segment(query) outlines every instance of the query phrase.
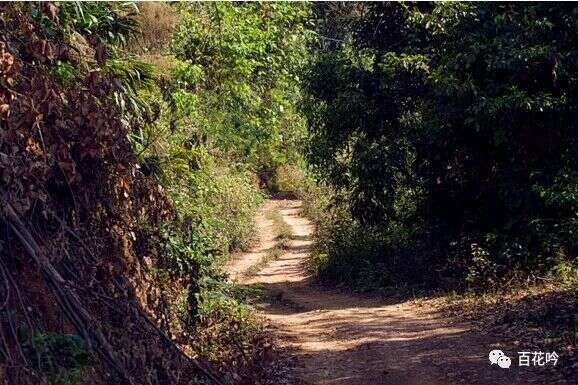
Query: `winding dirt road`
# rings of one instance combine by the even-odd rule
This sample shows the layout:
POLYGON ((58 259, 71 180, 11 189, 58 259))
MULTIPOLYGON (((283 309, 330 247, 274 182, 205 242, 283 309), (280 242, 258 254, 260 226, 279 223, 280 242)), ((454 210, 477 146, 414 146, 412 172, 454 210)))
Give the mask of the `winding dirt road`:
POLYGON ((293 360, 289 383, 283 380, 278 383, 332 385, 447 385, 453 384, 482 385, 546 384, 536 373, 527 368, 517 368, 516 356, 512 356, 513 365, 509 370, 490 365, 487 359, 489 350, 502 348, 499 342, 470 330, 469 325, 452 320, 430 309, 418 308, 415 304, 353 295, 318 285, 306 274, 304 265, 313 244, 313 225, 300 215, 301 202, 294 200, 268 200, 263 210, 279 210, 285 222, 291 226, 293 235, 281 256, 249 278, 241 273, 260 261, 275 244, 274 224, 262 215, 257 220, 260 242, 253 250, 233 260, 228 267, 231 277, 242 284, 260 283, 274 300, 261 311, 273 326, 279 343, 293 360))

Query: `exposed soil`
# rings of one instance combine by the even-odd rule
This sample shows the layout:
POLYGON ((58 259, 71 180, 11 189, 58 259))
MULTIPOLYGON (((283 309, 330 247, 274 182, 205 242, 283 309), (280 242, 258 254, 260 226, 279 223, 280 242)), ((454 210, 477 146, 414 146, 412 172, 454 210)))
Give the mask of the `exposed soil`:
POLYGON ((262 217, 257 220, 260 243, 250 252, 233 260, 228 267, 234 279, 243 284, 262 284, 272 301, 261 310, 272 326, 278 341, 291 364, 288 379, 278 379, 276 383, 334 385, 448 385, 452 384, 487 385, 547 384, 546 371, 541 367, 519 367, 517 350, 525 350, 502 344, 499 335, 493 336, 476 331, 471 324, 450 317, 426 305, 351 294, 315 283, 306 273, 305 263, 313 245, 313 225, 300 215, 301 202, 294 200, 268 200, 265 206, 265 210, 278 209, 292 229, 293 235, 280 258, 272 262, 256 274, 246 277, 242 272, 259 261, 275 243, 276 236, 271 222, 262 217), (512 366, 507 370, 488 363, 488 352, 494 349, 501 349, 512 358, 512 366))

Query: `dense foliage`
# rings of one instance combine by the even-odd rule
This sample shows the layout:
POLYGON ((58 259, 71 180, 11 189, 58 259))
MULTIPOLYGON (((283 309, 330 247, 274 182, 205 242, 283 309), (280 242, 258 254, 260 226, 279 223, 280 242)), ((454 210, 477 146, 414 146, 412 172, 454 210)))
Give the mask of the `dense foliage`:
POLYGON ((185 7, 182 13, 183 20, 173 40, 172 50, 180 61, 177 65, 176 78, 180 90, 172 95, 176 103, 188 105, 187 115, 197 130, 196 141, 210 147, 215 147, 233 163, 242 164, 259 173, 267 187, 272 187, 277 166, 300 161, 299 146, 304 138, 305 122, 297 106, 300 99, 300 72, 307 63, 308 43, 312 36, 307 27, 309 8, 307 4, 250 3, 244 4, 217 3, 213 4, 197 4, 185 7))
POLYGON ((578 248, 578 136, 576 125, 578 95, 576 7, 548 4, 428 3, 416 4, 382 3, 320 9, 319 29, 333 43, 320 46, 318 58, 308 82, 312 99, 308 106, 311 134, 310 161, 334 189, 339 212, 321 226, 322 242, 320 257, 325 273, 379 285, 414 283, 444 283, 454 286, 467 282, 486 285, 496 278, 510 277, 517 272, 533 275, 543 274, 558 266, 575 266, 578 248))

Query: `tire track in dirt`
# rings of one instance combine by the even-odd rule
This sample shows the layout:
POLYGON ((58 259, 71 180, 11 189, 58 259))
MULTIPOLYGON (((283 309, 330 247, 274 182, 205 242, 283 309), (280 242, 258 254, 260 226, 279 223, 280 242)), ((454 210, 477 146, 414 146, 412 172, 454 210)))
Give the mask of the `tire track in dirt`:
POLYGON ((516 357, 512 357, 514 365, 508 370, 489 365, 487 356, 489 351, 500 347, 499 342, 473 332, 468 324, 455 321, 430 309, 418 308, 410 303, 348 294, 338 290, 326 288, 314 283, 306 273, 305 264, 313 245, 313 227, 310 221, 300 215, 301 202, 296 200, 268 200, 265 206, 265 210, 278 209, 292 229, 293 235, 282 255, 255 275, 245 277, 240 273, 257 262, 276 241, 273 226, 261 217, 256 223, 262 243, 250 252, 234 260, 228 267, 240 284, 262 284, 272 302, 260 311, 272 324, 280 344, 295 362, 291 370, 291 380, 282 383, 328 385, 447 385, 453 384, 480 385, 505 384, 509 385, 544 384, 535 371, 515 366, 516 357))

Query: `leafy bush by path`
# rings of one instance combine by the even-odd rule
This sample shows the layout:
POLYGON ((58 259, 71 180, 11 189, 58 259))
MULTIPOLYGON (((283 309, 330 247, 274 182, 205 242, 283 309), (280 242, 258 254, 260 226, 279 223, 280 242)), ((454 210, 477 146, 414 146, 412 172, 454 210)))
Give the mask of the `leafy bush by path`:
POLYGON ((226 257, 230 251, 245 249, 252 240, 254 221, 257 209, 262 200, 261 194, 250 172, 237 171, 217 162, 215 158, 209 154, 206 148, 200 147, 190 149, 179 149, 176 154, 169 154, 166 159, 161 160, 162 182, 166 187, 176 206, 181 221, 189 225, 192 232, 196 227, 208 237, 207 242, 211 244, 210 248, 218 250, 221 255, 226 257))
POLYGON ((208 358, 221 368, 223 373, 236 383, 243 384, 252 384, 264 375, 264 369, 270 359, 272 344, 263 327, 263 321, 256 317, 253 308, 235 298, 234 288, 229 284, 208 279, 201 293, 200 300, 199 317, 195 328, 194 343, 196 353, 208 358))
POLYGON ((411 235, 403 232, 404 229, 391 229, 390 233, 378 227, 367 227, 351 216, 343 196, 338 196, 328 187, 311 186, 299 195, 303 201, 303 213, 312 219, 316 226, 316 247, 310 258, 309 269, 323 279, 344 283, 361 291, 374 290, 385 287, 422 286, 422 277, 428 274, 426 261, 415 258, 419 254, 403 255, 412 249, 407 244, 412 241, 411 235))
POLYGON ((306 175, 301 166, 291 164, 278 166, 275 172, 273 185, 271 189, 273 192, 290 193, 298 194, 304 187, 307 182, 306 179, 306 175))

